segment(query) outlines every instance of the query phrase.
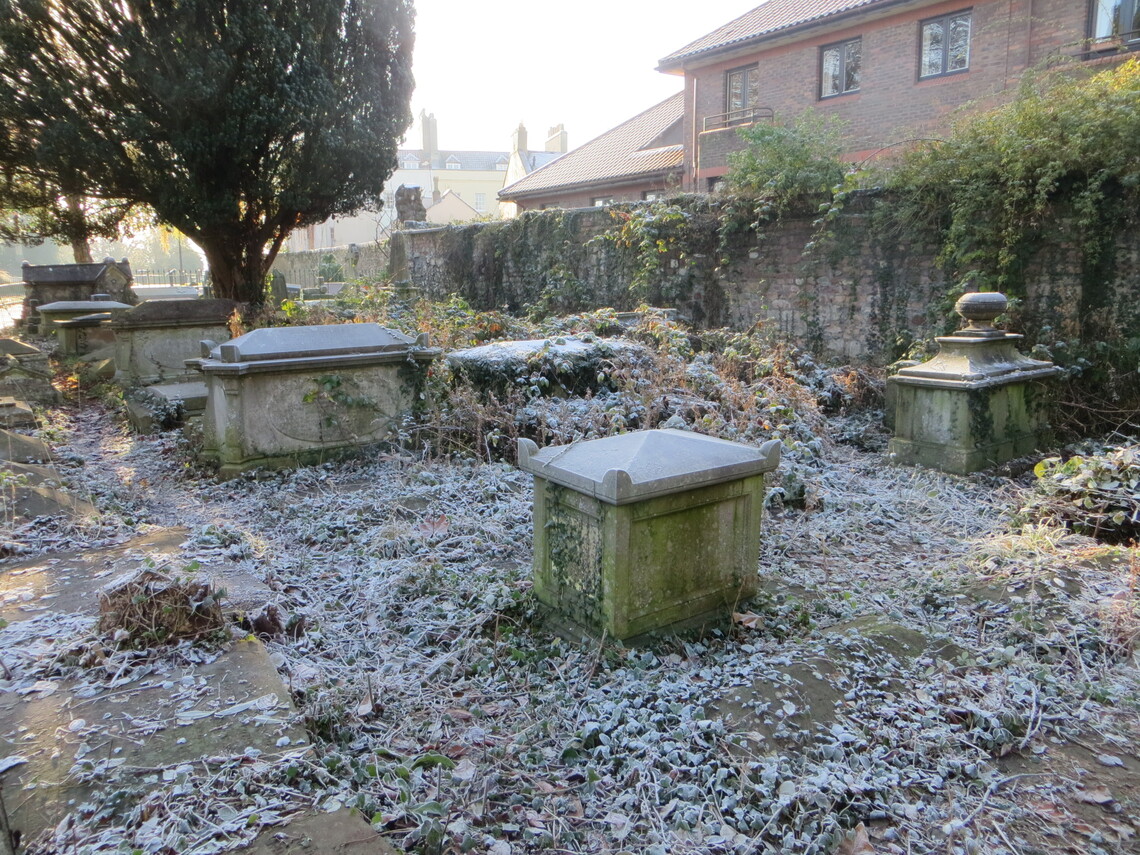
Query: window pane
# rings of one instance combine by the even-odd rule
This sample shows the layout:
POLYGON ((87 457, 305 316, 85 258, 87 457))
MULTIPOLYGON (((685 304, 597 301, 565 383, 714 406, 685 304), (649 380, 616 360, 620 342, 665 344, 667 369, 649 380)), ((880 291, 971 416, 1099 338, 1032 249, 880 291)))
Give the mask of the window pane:
POLYGON ((754 107, 758 105, 758 100, 760 77, 758 66, 747 70, 745 107, 754 107))
POLYGON ((727 107, 729 112, 741 109, 744 105, 744 74, 741 70, 734 72, 730 72, 728 76, 728 103, 727 107))
POLYGON ((1132 12, 1131 21, 1126 25, 1132 34, 1130 40, 1135 39, 1137 35, 1137 31, 1140 31, 1140 4, 1136 4, 1134 0, 1134 7, 1132 12))
POLYGON ((846 57, 844 91, 853 91, 859 89, 861 70, 861 38, 846 44, 846 57))
POLYGON ((1109 0, 1099 0, 1096 4, 1093 38, 1107 38, 1117 33, 1117 23, 1119 19, 1120 3, 1109 0))
POLYGON ((822 60, 821 96, 828 96, 837 94, 841 91, 840 84, 841 48, 837 46, 824 50, 822 60))
POLYGON ((943 26, 941 21, 925 24, 922 29, 922 45, 921 68, 920 76, 927 76, 941 73, 943 69, 943 26))
POLYGON ((952 17, 949 22, 949 42, 947 71, 963 70, 969 67, 971 16, 968 14, 952 17))

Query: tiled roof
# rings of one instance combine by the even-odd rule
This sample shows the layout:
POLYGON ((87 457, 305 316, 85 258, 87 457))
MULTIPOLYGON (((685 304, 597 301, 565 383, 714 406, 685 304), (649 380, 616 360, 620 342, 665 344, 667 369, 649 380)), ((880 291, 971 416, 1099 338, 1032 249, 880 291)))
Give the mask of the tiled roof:
POLYGON ((678 68, 683 60, 755 39, 816 22, 831 16, 865 7, 887 5, 898 0, 768 0, 761 5, 660 60, 658 70, 668 70, 678 68))
MULTIPOLYGON (((435 152, 430 164, 431 169, 442 169, 449 160, 457 162, 461 170, 471 170, 494 171, 498 162, 506 163, 509 158, 509 152, 497 151, 479 151, 441 150, 435 152)), ((426 164, 424 149, 399 149, 398 154, 398 162, 403 169, 407 159, 416 159, 420 165, 415 168, 429 168, 426 164)))
POLYGON ((578 186, 658 174, 681 166, 683 154, 680 127, 683 117, 683 93, 678 93, 587 143, 565 154, 500 191, 500 198, 509 199, 578 186))

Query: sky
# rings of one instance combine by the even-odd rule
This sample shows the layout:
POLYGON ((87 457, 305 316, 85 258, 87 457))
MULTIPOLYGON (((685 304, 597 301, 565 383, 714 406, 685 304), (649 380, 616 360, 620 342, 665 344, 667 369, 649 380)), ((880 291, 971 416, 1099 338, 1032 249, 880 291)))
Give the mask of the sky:
MULTIPOLYGON (((760 4, 761 0, 552 0, 414 0, 417 12, 414 72, 417 83, 411 106, 416 117, 422 109, 436 117, 441 149, 509 151, 512 131, 522 122, 527 127, 530 149, 542 149, 548 128, 564 123, 573 149, 681 90, 684 78, 655 71, 659 59, 760 4)), ((407 137, 407 147, 419 148, 422 138, 417 124, 407 137)))

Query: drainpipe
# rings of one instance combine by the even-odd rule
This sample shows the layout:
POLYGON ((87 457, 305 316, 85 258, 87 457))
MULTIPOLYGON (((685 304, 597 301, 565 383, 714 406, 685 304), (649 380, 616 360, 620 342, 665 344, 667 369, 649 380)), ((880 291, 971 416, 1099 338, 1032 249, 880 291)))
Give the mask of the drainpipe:
POLYGON ((692 169, 692 185, 689 192, 700 192, 700 153, 698 147, 699 136, 698 131, 697 100, 697 80, 695 74, 692 78, 691 93, 691 105, 692 127, 691 131, 692 139, 691 143, 692 169))

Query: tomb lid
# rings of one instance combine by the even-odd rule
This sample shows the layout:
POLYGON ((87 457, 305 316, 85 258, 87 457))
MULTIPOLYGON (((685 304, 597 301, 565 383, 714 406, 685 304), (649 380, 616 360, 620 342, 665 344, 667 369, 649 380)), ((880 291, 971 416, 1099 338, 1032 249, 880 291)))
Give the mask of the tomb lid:
POLYGON ((519 441, 518 452, 520 468, 553 482, 593 496, 610 504, 619 505, 714 485, 774 470, 779 464, 782 445, 777 439, 766 442, 759 448, 690 432, 670 429, 657 429, 630 433, 539 450, 534 442, 524 439, 519 441))
POLYGON ((37 348, 14 339, 6 338, 0 338, 0 353, 16 356, 23 356, 42 355, 42 351, 37 348))
POLYGON ((115 320, 115 326, 119 328, 132 327, 198 325, 214 325, 225 324, 236 309, 242 305, 236 301, 228 299, 194 299, 156 300, 148 300, 134 307, 115 320))
POLYGON ((58 301, 38 306, 37 311, 50 313, 55 312, 91 312, 124 311, 131 309, 130 305, 115 301, 102 300, 98 301, 91 300, 83 301, 58 301))
POLYGON ((90 314, 64 320, 59 320, 55 322, 58 327, 65 328, 80 328, 97 326, 112 319, 112 314, 108 312, 90 314))
POLYGON ((213 348, 210 353, 210 359, 226 363, 246 363, 285 359, 299 359, 339 355, 387 353, 405 351, 420 344, 418 340, 372 323, 304 326, 257 329, 213 348))

